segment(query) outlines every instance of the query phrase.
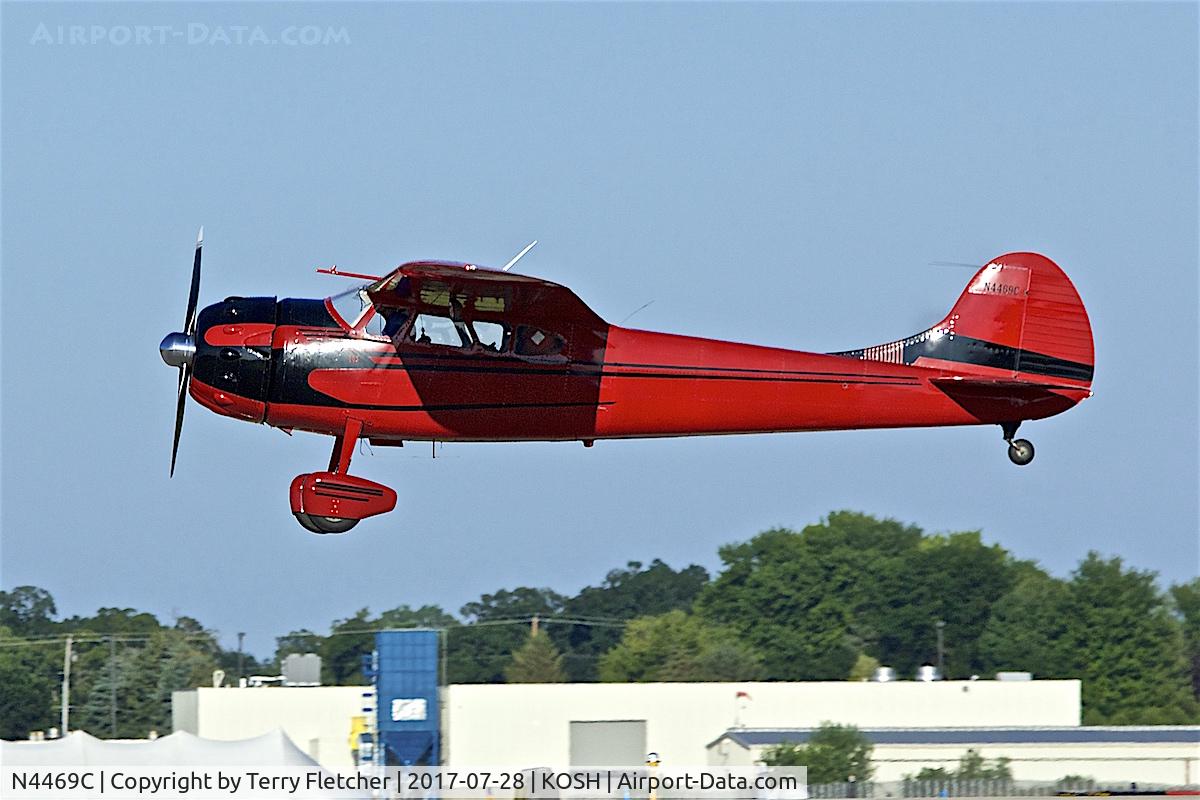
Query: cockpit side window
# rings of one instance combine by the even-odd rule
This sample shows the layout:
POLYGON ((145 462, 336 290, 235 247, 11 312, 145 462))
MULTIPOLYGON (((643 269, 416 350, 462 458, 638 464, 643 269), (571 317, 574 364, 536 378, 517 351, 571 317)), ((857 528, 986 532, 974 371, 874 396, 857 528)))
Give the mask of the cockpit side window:
POLYGON ((429 344, 461 348, 470 348, 473 343, 469 329, 465 322, 453 320, 446 316, 421 313, 417 315, 409 331, 409 340, 419 344, 429 344))
POLYGON ((565 341, 562 336, 533 326, 522 325, 517 328, 515 351, 518 355, 529 356, 553 356, 562 353, 565 347, 565 341))
POLYGON ((375 316, 382 319, 380 335, 389 338, 393 338, 399 334, 409 316, 409 310, 393 307, 379 307, 375 316))
POLYGON ((423 313, 416 314, 408 333, 408 339, 416 344, 438 345, 465 349, 476 347, 486 353, 501 353, 507 350, 511 339, 509 326, 501 322, 478 320, 467 321, 452 312, 451 316, 423 313))
POLYGON ((500 353, 508 349, 510 336, 508 326, 502 323, 493 321, 475 320, 471 324, 475 340, 485 352, 500 353))

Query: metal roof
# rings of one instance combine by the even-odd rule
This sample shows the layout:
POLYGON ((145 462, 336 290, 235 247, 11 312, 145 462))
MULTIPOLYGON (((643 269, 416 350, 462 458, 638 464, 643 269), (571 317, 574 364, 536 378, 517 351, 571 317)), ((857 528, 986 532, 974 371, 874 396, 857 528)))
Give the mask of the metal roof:
MULTIPOLYGON (((1136 743, 1200 743, 1200 726, 1139 726, 1087 727, 980 728, 889 728, 861 729, 862 733, 874 744, 1025 744, 1046 743, 1057 744, 1076 743, 1099 744, 1136 743)), ((744 747, 785 743, 804 744, 817 729, 811 728, 740 728, 728 730, 708 745, 712 745, 726 738, 744 747)))

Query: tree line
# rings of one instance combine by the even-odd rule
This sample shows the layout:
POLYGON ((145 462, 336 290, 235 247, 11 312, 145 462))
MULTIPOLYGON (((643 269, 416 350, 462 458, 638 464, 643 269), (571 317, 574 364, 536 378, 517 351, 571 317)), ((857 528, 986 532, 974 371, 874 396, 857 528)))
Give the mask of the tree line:
POLYGON ((444 630, 445 680, 450 683, 580 681, 840 680, 865 678, 881 663, 909 675, 920 665, 936 663, 938 624, 943 635, 945 676, 951 679, 1022 669, 1039 678, 1081 678, 1085 724, 1164 724, 1200 722, 1200 578, 1162 589, 1154 574, 1127 566, 1122 560, 1089 553, 1067 577, 1057 577, 995 545, 984 544, 978 530, 933 536, 915 526, 843 510, 801 530, 774 529, 718 550, 722 567, 715 577, 698 564, 675 569, 659 560, 629 563, 571 596, 549 588, 519 587, 485 594, 453 614, 436 605, 401 605, 374 615, 368 608, 333 622, 326 633, 300 629, 279 637, 274 657, 262 663, 219 646, 216 634, 189 617, 168 624, 132 609, 101 608, 94 616, 59 619, 50 592, 28 585, 0 593, 0 738, 16 738, 56 724, 64 635, 76 637, 72 682, 72 726, 100 736, 137 737, 170 728, 170 691, 210 683, 212 671, 274 673, 288 653, 320 653, 324 683, 363 684, 362 660, 373 648, 374 630, 426 626, 444 630))

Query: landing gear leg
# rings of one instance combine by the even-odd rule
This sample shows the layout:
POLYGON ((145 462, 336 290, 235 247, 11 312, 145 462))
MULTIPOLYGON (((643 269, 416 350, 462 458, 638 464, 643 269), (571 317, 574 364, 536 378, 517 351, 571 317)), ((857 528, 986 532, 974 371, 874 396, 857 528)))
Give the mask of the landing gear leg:
POLYGON ((336 474, 344 474, 348 471, 355 447, 361 434, 363 426, 362 421, 351 418, 347 418, 343 433, 335 438, 334 445, 330 460, 329 471, 336 474))
POLYGON ((1021 422, 1001 422, 1004 440, 1009 444, 1008 451, 1008 457, 1015 464, 1021 466, 1027 465, 1033 460, 1035 453, 1034 447, 1031 442, 1025 439, 1013 439, 1021 422))
MULTIPOLYGON (((329 472, 338 475, 347 474, 355 447, 362 430, 362 422, 352 418, 348 418, 342 434, 336 437, 330 459, 329 472)), ((347 518, 310 514, 300 512, 295 514, 299 523, 308 530, 320 534, 349 532, 360 520, 347 518)))

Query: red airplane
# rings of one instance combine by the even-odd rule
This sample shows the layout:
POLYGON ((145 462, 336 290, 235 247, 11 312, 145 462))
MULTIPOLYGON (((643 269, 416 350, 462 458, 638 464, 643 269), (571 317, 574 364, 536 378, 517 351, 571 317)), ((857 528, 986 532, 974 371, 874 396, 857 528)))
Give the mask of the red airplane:
POLYGON ((1057 415, 1090 396, 1094 359, 1090 321, 1074 286, 1054 261, 1034 253, 1009 253, 980 267, 946 318, 926 330, 891 343, 834 353, 811 353, 625 328, 605 322, 566 287, 506 271, 466 263, 435 261, 407 262, 384 276, 325 271, 370 282, 324 300, 230 297, 197 313, 203 231, 197 242, 184 330, 167 336, 160 346, 161 357, 180 372, 171 471, 175 468, 186 395, 218 414, 284 429, 332 435, 335 442, 328 470, 300 475, 291 483, 290 508, 302 526, 315 533, 345 533, 361 519, 390 511, 397 504, 394 490, 347 472, 358 439, 395 447, 406 441, 580 441, 587 447, 598 439, 986 424, 1000 425, 1012 462, 1027 465, 1035 456, 1031 442, 1013 437, 1022 421, 1057 415))

